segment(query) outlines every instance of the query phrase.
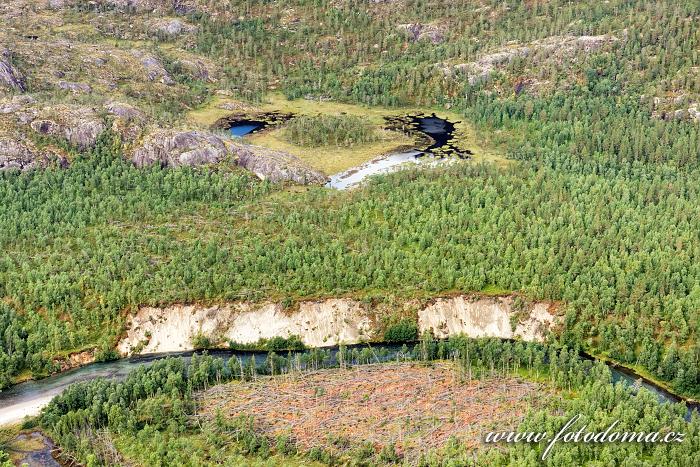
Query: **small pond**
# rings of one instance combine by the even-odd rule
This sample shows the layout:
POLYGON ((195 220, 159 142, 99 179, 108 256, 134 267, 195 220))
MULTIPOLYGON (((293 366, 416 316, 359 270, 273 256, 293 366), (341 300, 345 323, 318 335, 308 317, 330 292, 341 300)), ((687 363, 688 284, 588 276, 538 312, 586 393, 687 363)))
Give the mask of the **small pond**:
POLYGON ((450 164, 460 159, 466 159, 473 154, 471 150, 464 150, 456 146, 454 139, 455 125, 460 122, 454 122, 438 117, 434 113, 430 115, 421 114, 393 117, 386 117, 389 129, 400 131, 415 137, 419 140, 419 147, 411 150, 392 153, 385 155, 343 172, 331 176, 327 187, 342 190, 356 186, 372 175, 385 174, 414 165, 429 166, 429 167, 450 164))
POLYGON ((247 120, 243 120, 245 121, 238 122, 229 129, 232 136, 239 138, 264 128, 267 124, 261 121, 247 120))
POLYGON ((214 125, 218 128, 227 129, 234 138, 239 138, 265 129, 271 126, 280 124, 292 118, 294 114, 275 112, 266 112, 262 113, 257 113, 246 116, 234 116, 223 118, 214 125))

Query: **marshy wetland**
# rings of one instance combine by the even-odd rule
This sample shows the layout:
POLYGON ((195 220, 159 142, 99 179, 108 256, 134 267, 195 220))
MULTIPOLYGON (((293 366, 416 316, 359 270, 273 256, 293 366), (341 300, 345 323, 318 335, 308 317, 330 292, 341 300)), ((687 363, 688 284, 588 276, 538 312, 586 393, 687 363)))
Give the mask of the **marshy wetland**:
POLYGON ((330 188, 345 189, 358 185, 370 176, 390 172, 409 165, 433 166, 468 159, 475 155, 474 150, 468 148, 469 142, 461 138, 463 122, 451 116, 438 116, 435 112, 427 113, 416 111, 404 114, 364 115, 356 109, 352 112, 324 113, 322 102, 316 115, 304 112, 264 111, 237 113, 221 118, 214 123, 214 128, 227 131, 233 138, 243 138, 246 142, 291 153, 312 167, 323 171, 331 177, 326 186, 330 188))
POLYGON ((265 124, 244 135, 244 141, 250 144, 287 152, 297 157, 308 165, 329 175, 334 175, 362 165, 381 156, 415 149, 426 150, 435 142, 431 139, 409 127, 416 122, 407 121, 407 117, 426 118, 434 115, 453 124, 449 131, 455 152, 474 152, 469 156, 473 162, 493 162, 499 165, 508 163, 504 153, 503 143, 496 134, 479 130, 460 113, 438 107, 389 107, 378 105, 372 106, 324 100, 290 99, 279 93, 269 93, 261 103, 247 104, 226 96, 215 96, 206 104, 189 112, 185 117, 189 124, 203 129, 214 128, 228 133, 229 123, 245 124, 244 120, 251 120, 253 125, 265 124), (313 116, 339 116, 358 117, 374 128, 378 136, 377 140, 363 144, 346 145, 340 148, 333 145, 310 148, 295 144, 286 138, 284 125, 276 119, 274 115, 313 116))

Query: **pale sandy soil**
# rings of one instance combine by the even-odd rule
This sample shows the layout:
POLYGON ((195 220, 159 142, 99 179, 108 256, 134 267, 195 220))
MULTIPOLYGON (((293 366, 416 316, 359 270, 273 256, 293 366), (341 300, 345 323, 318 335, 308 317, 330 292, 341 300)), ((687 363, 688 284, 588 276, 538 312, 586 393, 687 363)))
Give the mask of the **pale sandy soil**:
MULTIPOLYGON (((299 336, 308 347, 317 347, 357 343, 382 337, 373 312, 367 305, 352 299, 328 299, 301 302, 297 310, 286 310, 278 303, 259 304, 232 303, 221 306, 175 305, 164 308, 144 307, 128 319, 128 330, 117 346, 121 354, 148 353, 191 350, 193 338, 198 335, 206 336, 215 344, 225 345, 229 340, 244 344, 257 343, 261 338, 299 336)), ((518 313, 513 307, 513 297, 480 297, 458 296, 438 299, 418 312, 418 323, 420 332, 431 330, 436 337, 443 338, 460 334, 476 337, 518 338, 528 341, 542 341, 555 322, 552 303, 537 303, 518 313), (518 323, 513 330, 511 320, 518 323)))

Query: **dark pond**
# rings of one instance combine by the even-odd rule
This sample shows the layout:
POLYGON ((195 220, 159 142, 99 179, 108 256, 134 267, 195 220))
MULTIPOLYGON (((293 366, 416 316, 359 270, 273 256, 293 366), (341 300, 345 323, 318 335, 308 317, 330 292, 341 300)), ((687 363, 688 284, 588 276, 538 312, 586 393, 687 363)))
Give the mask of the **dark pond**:
POLYGON ((234 124, 229 130, 232 136, 237 137, 242 137, 246 135, 254 132, 264 128, 268 125, 266 122, 250 120, 244 120, 234 124))
POLYGON ((227 129, 233 137, 239 138, 244 136, 264 129, 270 126, 282 123, 293 117, 293 114, 276 112, 266 112, 242 116, 232 116, 221 119, 215 124, 215 128, 227 129))
POLYGON ((416 136, 422 135, 426 137, 423 141, 424 148, 416 148, 422 151, 421 155, 426 154, 430 154, 438 157, 455 156, 465 159, 474 153, 467 149, 465 150, 458 147, 454 139, 455 125, 461 122, 452 122, 446 119, 441 118, 432 113, 431 115, 419 114, 391 117, 386 117, 387 122, 390 129, 398 130, 416 136))

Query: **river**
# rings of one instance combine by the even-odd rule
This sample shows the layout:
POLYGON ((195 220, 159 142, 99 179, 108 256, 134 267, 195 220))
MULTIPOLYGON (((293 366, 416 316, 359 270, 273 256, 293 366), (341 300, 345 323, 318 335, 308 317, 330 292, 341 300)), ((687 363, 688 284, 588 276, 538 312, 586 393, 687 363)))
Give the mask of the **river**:
MULTIPOLYGON (((101 378, 122 380, 132 370, 140 366, 147 365, 159 359, 176 356, 188 359, 196 352, 184 352, 156 354, 132 357, 104 363, 95 363, 47 377, 43 379, 22 383, 0 392, 0 426, 20 422, 24 417, 37 415, 43 407, 47 405, 52 398, 60 393, 71 384, 101 378)), ((621 382, 633 387, 643 387, 656 394, 661 403, 679 403, 682 399, 629 370, 608 363, 615 382, 621 382)), ((400 353, 403 344, 378 344, 374 346, 363 344, 346 346, 350 348, 372 348, 373 361, 380 362, 390 361, 401 357, 400 353)), ((244 364, 254 357, 257 364, 264 363, 268 352, 260 352, 229 350, 211 350, 210 355, 227 359, 234 356, 240 358, 244 364)), ((688 404, 688 419, 692 410, 700 410, 699 404, 688 404)), ((329 347, 333 359, 339 347, 329 347)), ((584 353, 583 358, 594 359, 594 357, 584 353)))

